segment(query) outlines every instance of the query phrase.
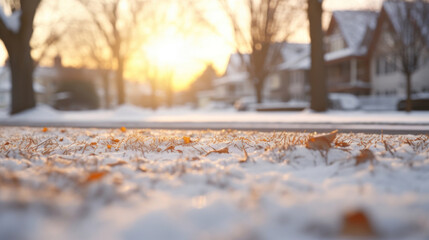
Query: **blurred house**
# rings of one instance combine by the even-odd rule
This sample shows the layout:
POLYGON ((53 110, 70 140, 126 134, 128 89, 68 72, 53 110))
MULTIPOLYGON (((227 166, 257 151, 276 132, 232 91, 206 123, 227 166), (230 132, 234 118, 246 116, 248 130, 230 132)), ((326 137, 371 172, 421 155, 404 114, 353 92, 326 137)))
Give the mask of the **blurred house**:
MULTIPOLYGON (((65 102, 70 101, 66 99, 71 98, 70 94, 60 89, 65 86, 65 82, 74 82, 76 83, 80 81, 87 82, 94 87, 94 91, 98 102, 97 107, 106 107, 105 87, 107 82, 109 85, 110 91, 109 95, 111 105, 116 103, 116 97, 114 81, 114 71, 102 71, 94 69, 82 68, 66 67, 62 65, 61 57, 56 57, 54 61, 54 66, 50 67, 46 67, 36 66, 33 76, 33 87, 36 94, 36 99, 38 103, 54 106, 60 101, 65 102)), ((0 68, 0 107, 8 107, 10 103, 11 81, 9 68, 6 66, 0 68)), ((83 91, 88 89, 84 83, 82 86, 76 86, 78 92, 79 88, 83 91)), ((72 85, 68 84, 68 89, 72 85)))
POLYGON ((412 77, 412 93, 416 93, 429 92, 429 7, 429 3, 393 2, 387 1, 383 3, 378 20, 373 40, 371 44, 371 50, 370 54, 371 60, 371 91, 373 95, 392 97, 404 97, 406 94, 406 81, 405 76, 401 71, 401 61, 397 47, 397 41, 407 41, 407 36, 403 35, 408 31, 401 31, 404 21, 415 21, 419 26, 422 41, 425 47, 418 56, 418 68, 412 77), (405 9, 405 3, 414 9, 410 19, 405 19, 404 13, 405 9), (427 22, 421 22, 423 18, 427 22), (426 6, 420 5, 421 4, 426 4, 426 6))
POLYGON ((203 95, 203 92, 207 91, 211 91, 213 87, 213 81, 218 77, 216 71, 213 66, 212 64, 208 64, 203 72, 196 78, 194 82, 191 83, 187 91, 183 92, 184 93, 179 94, 178 98, 181 103, 190 102, 194 104, 198 105, 198 94, 203 95))
POLYGON ((326 52, 325 57, 327 74, 328 92, 345 93, 351 93, 357 95, 366 95, 370 94, 370 62, 368 53, 369 48, 376 24, 378 13, 371 11, 334 11, 331 18, 329 26, 325 34, 325 48, 326 52))
MULTIPOLYGON (((307 84, 307 72, 309 68, 309 44, 303 44, 283 42, 274 44, 281 44, 280 52, 273 61, 272 70, 266 80, 263 92, 264 99, 267 101, 282 102, 292 100, 302 100, 306 98, 306 94, 308 89, 307 84)), ((245 64, 249 60, 250 54, 244 54, 240 55, 236 53, 231 55, 225 72, 222 76, 213 80, 213 89, 198 92, 199 105, 202 106, 214 101, 231 105, 238 100, 246 98, 254 98, 255 91, 249 78, 250 77, 245 64)))

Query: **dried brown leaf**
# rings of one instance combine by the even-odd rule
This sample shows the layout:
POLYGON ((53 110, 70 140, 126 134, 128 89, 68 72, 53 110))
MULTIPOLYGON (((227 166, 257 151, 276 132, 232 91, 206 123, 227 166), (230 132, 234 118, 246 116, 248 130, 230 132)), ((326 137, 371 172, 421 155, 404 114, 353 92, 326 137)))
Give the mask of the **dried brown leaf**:
POLYGON ((363 149, 359 152, 361 153, 357 156, 356 157, 356 164, 354 165, 357 165, 368 162, 368 161, 372 162, 375 158, 375 156, 371 150, 367 149, 363 149))
POLYGON ((229 152, 229 151, 228 147, 223 148, 218 150, 214 150, 209 152, 204 156, 207 156, 213 153, 217 153, 221 154, 224 153, 228 154, 229 152))
POLYGON ((124 165, 128 163, 128 162, 121 160, 118 161, 114 163, 106 164, 111 167, 112 167, 124 165))
POLYGON ((351 211, 346 213, 343 217, 343 219, 341 233, 342 236, 353 237, 375 237, 376 235, 375 231, 371 224, 369 219, 366 214, 366 213, 360 210, 356 210, 358 211, 351 211))
POLYGON ((192 142, 190 138, 191 137, 184 136, 183 138, 184 144, 188 144, 192 142))
POLYGON ((338 130, 335 130, 328 134, 326 134, 310 137, 307 142, 306 145, 307 148, 317 150, 328 150, 330 149, 332 144, 336 137, 338 132, 338 130))
POLYGON ((107 173, 106 171, 96 171, 94 172, 90 172, 85 181, 84 182, 84 183, 88 183, 101 180, 107 173))

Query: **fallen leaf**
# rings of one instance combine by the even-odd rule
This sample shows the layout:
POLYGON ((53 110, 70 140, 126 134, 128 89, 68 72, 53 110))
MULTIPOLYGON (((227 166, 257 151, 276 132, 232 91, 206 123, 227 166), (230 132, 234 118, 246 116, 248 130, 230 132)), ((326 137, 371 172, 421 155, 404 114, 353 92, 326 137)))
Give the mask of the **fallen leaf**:
POLYGON ((59 141, 61 142, 65 139, 62 138, 60 138, 59 141))
POLYGON ((93 146, 97 145, 97 142, 91 142, 90 145, 93 146))
POLYGON ((42 130, 43 132, 47 132, 48 130, 47 126, 46 128, 45 126, 42 130))
POLYGON ((175 146, 172 145, 170 146, 163 150, 166 151, 174 151, 175 150, 175 146))
POLYGON ((113 167, 123 165, 128 163, 128 162, 121 160, 118 161, 114 163, 107 164, 108 166, 113 167))
POLYGON ((376 236, 376 234, 367 216, 364 211, 358 210, 356 211, 352 211, 348 212, 343 216, 341 234, 342 236, 353 237, 372 237, 376 236))
POLYGON ((107 147, 109 149, 113 148, 112 147, 112 146, 108 144, 107 147))
POLYGON ((120 129, 122 132, 126 132, 127 131, 126 127, 122 127, 120 129))
POLYGON ((183 139, 184 143, 187 144, 191 143, 191 141, 190 137, 184 136, 183 139))
POLYGON ((147 168, 143 166, 140 166, 136 169, 142 172, 148 172, 148 169, 147 168))
POLYGON ((221 154, 224 153, 228 154, 229 152, 229 151, 228 147, 225 147, 225 148, 218 150, 214 150, 209 152, 204 156, 208 156, 208 155, 213 153, 217 153, 221 154))
POLYGON ((120 140, 118 139, 111 139, 112 142, 118 143, 120 140))
POLYGON ((328 134, 326 134, 310 137, 307 142, 306 145, 307 148, 317 150, 328 150, 330 149, 332 144, 336 137, 338 132, 338 130, 335 130, 328 134))
POLYGON ((361 153, 357 156, 356 157, 356 164, 354 165, 358 165, 369 161, 372 162, 375 158, 375 156, 371 150, 367 149, 363 149, 359 152, 361 153))
POLYGON ((88 176, 84 182, 87 183, 97 181, 102 179, 107 173, 108 172, 102 171, 97 171, 93 172, 90 172, 88 176))
POLYGON ((350 145, 350 144, 344 141, 337 141, 335 144, 335 146, 340 147, 344 147, 342 148, 346 147, 349 147, 350 145))

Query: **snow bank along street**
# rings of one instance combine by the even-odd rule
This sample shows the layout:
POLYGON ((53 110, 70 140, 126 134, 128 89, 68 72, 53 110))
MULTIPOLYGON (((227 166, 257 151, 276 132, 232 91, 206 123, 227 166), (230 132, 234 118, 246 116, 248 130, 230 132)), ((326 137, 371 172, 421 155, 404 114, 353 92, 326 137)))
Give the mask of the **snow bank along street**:
POLYGON ((0 134, 0 239, 315 239, 350 238, 361 236, 379 239, 429 239, 429 137, 425 135, 397 135, 329 134, 315 135, 311 133, 214 131, 129 130, 125 128, 109 129, 68 129, 3 127, 0 134))
POLYGON ((339 129, 344 132, 363 132, 380 133, 383 129, 384 132, 401 133, 425 134, 429 133, 429 111, 414 112, 409 114, 402 112, 389 111, 379 112, 353 111, 330 111, 326 113, 316 113, 308 111, 294 112, 238 112, 232 109, 227 109, 212 111, 185 109, 163 109, 156 111, 149 110, 130 105, 123 105, 114 110, 74 111, 58 111, 43 105, 36 108, 10 117, 6 111, 0 111, 0 125, 7 126, 28 126, 43 127, 47 126, 58 127, 95 127, 108 128, 125 126, 131 128, 180 129, 222 129, 229 128, 243 130, 260 130, 271 131, 275 130, 316 131, 327 131, 327 129, 339 129))

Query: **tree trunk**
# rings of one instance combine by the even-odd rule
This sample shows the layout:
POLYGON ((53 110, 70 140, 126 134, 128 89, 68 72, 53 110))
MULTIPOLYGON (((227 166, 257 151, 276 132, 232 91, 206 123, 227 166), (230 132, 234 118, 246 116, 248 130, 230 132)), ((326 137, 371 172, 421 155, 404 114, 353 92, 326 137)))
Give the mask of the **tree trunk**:
POLYGON ((151 106, 153 110, 156 110, 158 108, 157 97, 157 92, 156 83, 152 83, 151 92, 151 106))
POLYGON ((262 81, 259 80, 258 82, 254 84, 254 86, 256 97, 256 102, 259 104, 263 102, 263 86, 264 86, 262 81))
POLYGON ((124 71, 124 61, 118 57, 117 61, 116 80, 117 89, 118 105, 121 105, 125 103, 125 96, 124 81, 123 77, 124 71))
POLYGON ((172 107, 173 103, 173 94, 172 83, 169 83, 167 87, 166 101, 167 107, 172 107))
POLYGON ((310 92, 311 96, 311 109, 318 112, 322 112, 327 110, 327 103, 328 105, 327 97, 326 74, 324 58, 324 54, 322 22, 322 11, 323 13, 322 4, 323 1, 319 0, 308 0, 308 15, 310 26, 311 52, 311 67, 309 76, 310 78, 310 84, 311 88, 310 92))
POLYGON ((411 95, 411 82, 412 78, 411 73, 407 73, 406 76, 406 112, 411 112, 412 108, 411 95))
POLYGON ((110 108, 110 86, 109 75, 109 71, 104 69, 102 71, 103 84, 104 90, 104 94, 105 108, 108 109, 110 108))
POLYGON ((33 78, 34 62, 31 56, 30 40, 33 33, 33 22, 35 13, 40 2, 40 0, 20 0, 21 13, 20 22, 20 27, 18 31, 14 32, 7 28, 6 24, 0 18, 0 38, 3 42, 9 56, 9 65, 10 69, 12 86, 11 93, 11 104, 10 113, 15 114, 23 111, 35 107, 36 103, 33 88, 33 78))
POLYGON ((10 68, 12 84, 11 99, 11 105, 10 114, 15 114, 34 107, 36 106, 35 96, 33 88, 33 77, 34 63, 31 57, 30 53, 31 49, 29 45, 29 42, 22 38, 22 36, 17 35, 13 42, 11 42, 7 48, 8 53, 10 62, 10 68))

